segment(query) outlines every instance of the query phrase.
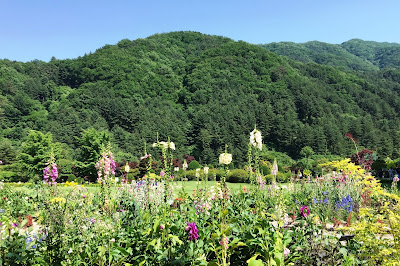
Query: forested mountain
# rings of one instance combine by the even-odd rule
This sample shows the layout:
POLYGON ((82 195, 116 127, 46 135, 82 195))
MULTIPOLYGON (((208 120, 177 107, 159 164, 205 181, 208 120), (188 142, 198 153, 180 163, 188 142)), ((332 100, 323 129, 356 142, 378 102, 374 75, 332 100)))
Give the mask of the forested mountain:
POLYGON ((315 41, 303 43, 284 42, 265 44, 261 46, 279 55, 286 56, 292 59, 300 61, 304 63, 314 62, 319 64, 337 67, 338 69, 345 70, 365 71, 378 70, 384 68, 400 68, 400 44, 394 43, 382 43, 370 41, 365 41, 358 39, 353 39, 341 44, 331 44, 315 41))
MULTIPOLYGON (((359 139, 359 144, 378 151, 381 156, 399 156, 400 140, 400 71, 395 69, 378 70, 382 63, 386 66, 396 66, 396 60, 389 56, 377 55, 384 50, 356 46, 361 40, 353 40, 339 46, 329 45, 313 42, 305 46, 290 44, 287 49, 276 48, 274 52, 285 50, 289 53, 304 54, 292 60, 278 55, 260 46, 221 37, 192 32, 171 32, 132 41, 125 39, 114 45, 106 45, 95 52, 75 59, 59 60, 54 58, 49 62, 35 61, 24 63, 0 59, 0 135, 2 144, 17 153, 23 139, 31 129, 52 133, 54 141, 65 143, 65 149, 73 154, 82 130, 92 127, 110 132, 114 148, 118 151, 117 160, 137 158, 143 155, 144 143, 149 144, 155 142, 158 131, 160 140, 172 139, 177 147, 177 155, 190 154, 202 162, 215 163, 227 143, 235 163, 241 165, 246 161, 249 132, 256 126, 263 132, 265 146, 287 153, 296 158, 303 146, 311 146, 316 153, 349 155, 354 152, 354 145, 343 136, 349 132, 359 139), (350 69, 363 71, 343 71, 350 69)), ((396 54, 397 45, 390 48, 391 53, 396 54)))

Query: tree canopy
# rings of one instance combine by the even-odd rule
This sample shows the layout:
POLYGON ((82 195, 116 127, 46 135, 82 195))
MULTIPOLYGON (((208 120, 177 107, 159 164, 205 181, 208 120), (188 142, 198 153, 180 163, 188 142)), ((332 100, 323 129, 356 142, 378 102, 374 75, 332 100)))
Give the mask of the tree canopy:
POLYGON ((255 125, 261 130, 266 147, 287 154, 293 158, 300 158, 301 147, 309 146, 316 154, 350 155, 354 152, 353 147, 344 136, 348 132, 359 139, 359 145, 375 150, 383 156, 400 157, 399 119, 400 107, 400 71, 396 60, 398 45, 368 43, 355 39, 337 46, 314 42, 305 45, 281 44, 286 46, 269 51, 262 46, 194 32, 171 32, 133 41, 126 39, 115 45, 107 45, 94 52, 75 59, 58 60, 54 59, 49 62, 35 61, 24 63, 0 59, 0 138, 8 143, 0 146, 14 148, 16 152, 24 153, 23 140, 31 130, 51 133, 54 141, 67 144, 79 157, 82 150, 81 131, 93 128, 100 132, 108 132, 112 146, 120 151, 121 156, 132 154, 137 158, 143 155, 143 146, 154 142, 158 131, 160 139, 170 138, 177 145, 176 155, 191 154, 201 163, 217 163, 218 156, 228 144, 236 164, 243 165, 246 161, 248 135, 255 125), (288 58, 275 54, 284 50, 301 55, 288 58))

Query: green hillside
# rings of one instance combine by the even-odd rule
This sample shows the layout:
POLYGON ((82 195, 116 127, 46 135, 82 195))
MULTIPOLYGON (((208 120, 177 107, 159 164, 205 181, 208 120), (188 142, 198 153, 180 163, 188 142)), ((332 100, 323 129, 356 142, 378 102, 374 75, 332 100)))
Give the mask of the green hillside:
POLYGON ((0 131, 1 143, 0 152, 9 149, 17 155, 23 140, 31 129, 52 133, 53 141, 64 143, 64 148, 72 159, 78 146, 76 137, 80 136, 83 129, 93 128, 110 132, 118 160, 137 158, 143 155, 144 143, 150 144, 155 141, 159 131, 161 141, 170 138, 177 145, 177 155, 190 154, 202 162, 215 163, 227 143, 237 165, 243 165, 247 158, 248 133, 256 126, 262 131, 266 146, 296 158, 303 146, 311 146, 316 153, 348 155, 354 152, 352 143, 343 136, 349 132, 359 139, 359 145, 377 150, 381 156, 399 156, 400 140, 399 130, 400 122, 400 72, 396 70, 383 70, 338 46, 311 42, 306 45, 286 44, 288 53, 298 54, 297 61, 282 57, 260 46, 221 37, 192 32, 172 32, 132 41, 125 39, 114 45, 107 45, 90 54, 74 59, 67 60, 35 61, 25 63, 0 60, 0 131), (324 49, 329 52, 317 63, 315 56, 321 54, 324 49), (342 72, 343 69, 362 70, 362 72, 342 72))
POLYGON ((348 41, 341 44, 344 49, 360 58, 372 63, 376 66, 380 68, 400 68, 400 44, 394 43, 384 43, 369 41, 365 41, 358 39, 353 39, 348 41))
POLYGON ((265 44, 263 47, 277 54, 305 63, 313 62, 324 65, 332 66, 342 70, 369 71, 374 70, 378 70, 379 68, 369 61, 359 57, 344 48, 340 45, 324 43, 323 42, 311 41, 313 42, 299 43, 285 42, 265 44))
POLYGON ((288 57, 292 59, 306 63, 313 62, 324 65, 332 66, 345 71, 365 71, 378 70, 384 68, 400 68, 400 44, 394 43, 384 43, 369 41, 365 41, 358 39, 353 39, 341 44, 331 44, 315 41, 303 43, 282 42, 276 43, 265 44, 261 46, 279 55, 288 57))

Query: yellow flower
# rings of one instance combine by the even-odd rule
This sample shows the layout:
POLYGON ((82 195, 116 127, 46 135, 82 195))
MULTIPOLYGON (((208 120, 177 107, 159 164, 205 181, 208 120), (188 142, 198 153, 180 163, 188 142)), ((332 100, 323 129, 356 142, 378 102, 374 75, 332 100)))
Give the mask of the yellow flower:
POLYGON ((53 198, 49 201, 52 203, 59 203, 61 205, 65 203, 66 203, 66 199, 61 197, 57 197, 53 198))

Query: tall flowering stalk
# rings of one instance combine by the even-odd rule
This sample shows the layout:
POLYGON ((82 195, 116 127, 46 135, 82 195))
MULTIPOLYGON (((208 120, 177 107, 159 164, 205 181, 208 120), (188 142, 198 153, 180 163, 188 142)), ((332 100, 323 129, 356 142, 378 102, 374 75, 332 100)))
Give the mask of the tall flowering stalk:
POLYGON ((228 170, 227 168, 228 166, 232 161, 232 154, 227 153, 227 145, 225 145, 225 152, 221 154, 220 153, 219 160, 219 164, 220 164, 224 165, 225 171, 225 173, 222 179, 223 186, 225 187, 226 185, 226 178, 228 170))
POLYGON ((398 174, 394 176, 392 184, 392 189, 396 191, 397 191, 397 184, 399 180, 400 182, 399 174, 398 174))
POLYGON ((170 182, 169 182, 172 175, 173 160, 173 156, 172 151, 176 149, 175 144, 168 138, 168 142, 160 141, 158 139, 158 132, 157 135, 157 142, 151 146, 161 148, 162 152, 162 155, 164 163, 164 168, 161 172, 165 174, 162 176, 165 181, 165 190, 166 192, 165 197, 165 201, 172 199, 173 195, 170 193, 170 182))
MULTIPOLYGON (((115 176, 115 171, 116 167, 114 159, 114 157, 111 151, 111 146, 106 149, 103 148, 103 152, 102 152, 98 162, 96 163, 96 167, 98 175, 98 180, 97 180, 101 185, 100 191, 101 201, 105 208, 106 209, 106 199, 110 199, 110 185, 115 179, 111 178, 111 175, 115 176)), ((110 213, 111 213, 111 209, 115 206, 110 206, 107 208, 110 213)))
POLYGON ((261 131, 257 130, 255 126, 254 131, 250 132, 250 136, 248 150, 248 165, 249 177, 250 181, 254 184, 261 184, 259 181, 261 174, 259 166, 259 161, 260 151, 262 151, 262 136, 261 131))
POLYGON ((98 175, 98 182, 104 185, 106 184, 110 177, 110 175, 115 175, 115 171, 116 167, 114 157, 112 152, 108 149, 104 151, 103 151, 99 160, 96 164, 97 173, 98 175))
POLYGON ((274 159, 273 165, 271 171, 271 175, 275 176, 274 177, 273 183, 276 183, 276 178, 278 171, 278 167, 276 159, 274 159))
POLYGON ((55 187, 57 183, 56 181, 58 178, 58 172, 57 165, 54 158, 53 153, 47 163, 47 165, 44 169, 43 172, 43 176, 44 182, 48 184, 49 186, 54 185, 55 187))

